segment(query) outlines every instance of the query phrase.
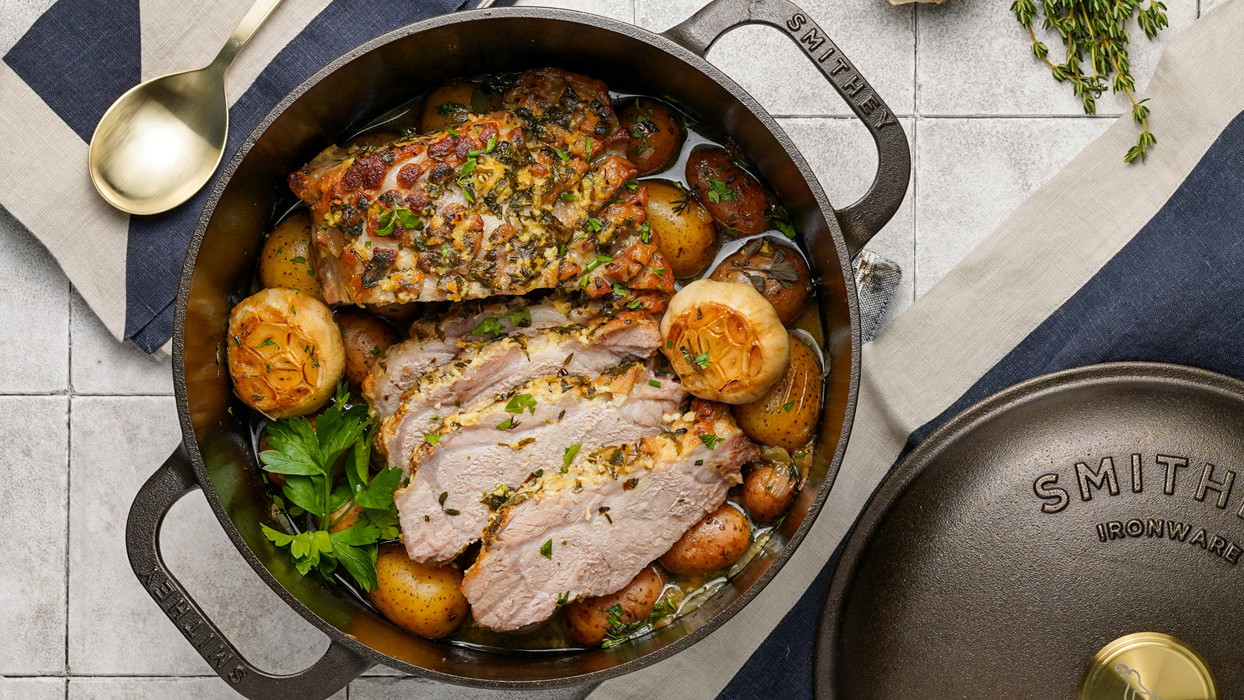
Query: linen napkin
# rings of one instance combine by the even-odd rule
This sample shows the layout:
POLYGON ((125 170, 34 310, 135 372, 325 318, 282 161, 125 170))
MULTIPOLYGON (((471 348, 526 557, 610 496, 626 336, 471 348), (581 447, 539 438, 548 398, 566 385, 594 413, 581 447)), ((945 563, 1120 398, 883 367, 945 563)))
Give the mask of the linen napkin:
MULTIPOLYGON (((111 208, 95 193, 86 172, 87 146, 99 118, 118 95, 143 80, 204 65, 214 56, 252 0, 189 3, 169 0, 61 0, 50 7, 0 62, 0 203, 37 236, 55 257, 79 292, 116 338, 131 340, 148 352, 157 352, 171 338, 177 284, 189 238, 213 184, 209 182, 189 203, 157 216, 130 216, 111 208)), ((513 4, 513 0, 416 0, 378 3, 361 0, 301 0, 281 5, 238 57, 227 77, 227 94, 231 97, 229 142, 222 162, 226 162, 262 117, 298 84, 336 57, 375 36, 427 17, 460 9, 513 4)), ((868 293, 864 295, 868 336, 876 329, 901 274, 896 264, 880 258, 871 266, 867 257, 857 262, 857 276, 872 275, 868 293)))
POLYGON ((1125 115, 1010 216, 955 269, 863 349, 861 391, 846 459, 821 515, 794 557, 757 598, 704 641, 655 665, 601 685, 591 698, 812 698, 815 653, 816 629, 839 543, 879 482, 903 453, 944 422, 977 401, 1025 379, 1063 369, 1111 361, 1163 361, 1196 366, 1244 379, 1244 43, 1244 0, 1230 0, 1204 16, 1168 45, 1146 92, 1159 141, 1145 165, 1125 165, 1121 156, 1135 140, 1135 124, 1125 115))

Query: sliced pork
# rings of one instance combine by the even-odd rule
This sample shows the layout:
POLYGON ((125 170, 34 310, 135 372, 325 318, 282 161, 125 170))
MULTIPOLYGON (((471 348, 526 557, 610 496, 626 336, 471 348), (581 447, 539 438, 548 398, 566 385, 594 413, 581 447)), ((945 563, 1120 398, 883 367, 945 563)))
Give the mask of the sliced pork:
POLYGON ((529 381, 488 405, 444 419, 412 456, 412 482, 396 494, 403 542, 410 557, 420 562, 450 560, 480 537, 496 509, 532 474, 568 470, 580 452, 585 456, 600 446, 630 443, 661 432, 665 415, 677 413, 685 395, 675 377, 656 377, 647 366, 635 362, 593 380, 582 376, 550 377, 529 381))
POLYGON ((661 436, 643 439, 639 444, 604 448, 575 463, 567 473, 547 472, 518 491, 501 510, 487 533, 481 554, 466 574, 462 587, 477 622, 496 631, 511 631, 548 618, 567 600, 610 594, 624 587, 639 571, 666 552, 692 525, 724 503, 728 487, 741 482, 740 466, 758 457, 757 449, 735 425, 726 406, 696 400, 692 414, 678 418, 661 436))
POLYGON ((423 375, 406 391, 396 412, 384 421, 377 439, 378 447, 387 455, 389 464, 407 469, 415 449, 425 442, 424 434, 434 431, 438 419, 465 410, 495 397, 526 381, 562 372, 575 375, 595 376, 626 359, 644 359, 656 352, 660 342, 659 328, 651 315, 643 311, 625 311, 612 316, 599 317, 587 323, 547 329, 531 336, 509 336, 465 349, 449 363, 423 375))
POLYGON ((535 303, 521 296, 490 303, 476 301, 456 304, 440 318, 414 322, 408 339, 389 348, 363 384, 363 396, 380 418, 387 418, 397 409, 402 395, 418 378, 432 369, 445 364, 462 350, 465 343, 491 340, 504 335, 530 335, 549 328, 584 322, 599 312, 600 304, 574 304, 566 296, 556 295, 535 303))

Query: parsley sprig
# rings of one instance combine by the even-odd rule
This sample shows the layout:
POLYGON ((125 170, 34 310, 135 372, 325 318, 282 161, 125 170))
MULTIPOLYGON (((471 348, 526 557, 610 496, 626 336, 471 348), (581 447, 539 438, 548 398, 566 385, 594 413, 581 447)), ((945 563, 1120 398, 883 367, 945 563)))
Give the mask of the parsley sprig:
POLYGON ((401 469, 390 467, 370 475, 370 447, 373 436, 372 423, 365 404, 352 404, 343 382, 338 386, 334 403, 316 418, 315 425, 303 417, 278 420, 267 427, 267 440, 272 449, 261 452, 259 456, 264 471, 284 476, 283 497, 289 502, 314 517, 315 527, 293 535, 262 525, 265 536, 276 545, 289 550, 296 568, 304 576, 313 569, 328 577, 341 567, 367 592, 376 586, 376 542, 397 538, 398 520, 392 494, 404 480, 401 469), (351 511, 362 511, 349 528, 336 528, 351 511), (344 458, 345 479, 335 478, 336 466, 344 458))

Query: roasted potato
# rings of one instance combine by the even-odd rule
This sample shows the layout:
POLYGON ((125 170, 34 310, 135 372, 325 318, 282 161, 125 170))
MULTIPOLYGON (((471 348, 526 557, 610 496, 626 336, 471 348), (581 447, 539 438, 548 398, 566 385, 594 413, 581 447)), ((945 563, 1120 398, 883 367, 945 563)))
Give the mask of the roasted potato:
POLYGON ((658 560, 660 564, 674 574, 687 575, 703 575, 726 568, 737 560, 747 549, 750 543, 751 525, 743 513, 729 504, 725 504, 693 526, 658 560))
POLYGON ((401 545, 392 543, 380 546, 377 557, 376 568, 378 586, 369 596, 372 603, 386 618, 415 635, 429 639, 439 639, 453 633, 467 617, 469 605, 461 589, 462 574, 455 566, 447 565, 437 567, 421 564, 409 558, 401 545))
POLYGON ((698 279, 674 294, 661 321, 662 350, 681 379, 685 390, 695 396, 713 401, 735 404, 752 402, 764 395, 786 370, 789 351, 789 335, 769 302, 750 285, 698 279))
POLYGON ((484 90, 478 86, 466 83, 451 83, 441 87, 429 94, 425 101, 421 116, 420 127, 422 132, 431 132, 443 130, 465 121, 470 114, 486 114, 497 109, 500 103, 499 95, 484 90))
POLYGON ((383 318, 395 324, 401 325, 407 323, 416 317, 420 312, 420 303, 415 303, 371 304, 364 307, 367 311, 383 318))
POLYGON ((329 524, 328 531, 334 533, 346 530, 352 527, 358 522, 359 516, 363 513, 363 509, 356 505, 351 504, 348 508, 344 505, 330 514, 327 524, 329 524))
POLYGON ((290 289, 265 289, 241 302, 232 310, 228 327, 227 358, 235 392, 244 403, 272 419, 311 414, 327 402, 343 372, 345 356, 341 335, 326 304, 302 292, 290 289))
POLYGON ((821 366, 813 351, 801 340, 791 335, 789 362, 785 374, 762 396, 753 402, 734 406, 732 410, 740 427, 753 441, 766 445, 780 446, 793 453, 804 447, 815 427, 820 411, 820 402, 823 384, 821 366))
POLYGON ((569 633, 577 641, 586 646, 598 646, 608 633, 616 630, 618 626, 648 618, 661 594, 664 584, 663 578, 655 566, 647 566, 623 589, 610 595, 583 599, 569 604, 565 609, 565 617, 569 633), (610 619, 610 609, 616 605, 613 615, 617 622, 610 619))
POLYGON ((759 523, 769 523, 775 521, 785 513, 796 495, 799 478, 792 464, 767 461, 757 464, 745 475, 741 495, 741 504, 748 513, 752 520, 759 523))
POLYGON ((267 288, 278 288, 297 289, 323 302, 324 294, 312 261, 312 224, 310 215, 305 211, 298 211, 281 222, 269 235, 260 254, 259 273, 261 284, 267 288))
POLYGON ((711 263, 716 250, 717 233, 707 210, 690 194, 668 182, 659 180, 646 180, 641 183, 647 186, 648 198, 646 214, 652 242, 659 248, 669 264, 675 278, 686 278, 698 275, 711 263))
POLYGON ((747 235, 761 233, 771 228, 767 213, 769 207, 769 197, 756 178, 734 162, 723 148, 713 145, 700 145, 693 148, 686 165, 686 179, 695 195, 726 233, 747 235))
POLYGON ((682 120, 673 108, 663 102, 647 97, 626 99, 618 115, 622 126, 630 135, 626 156, 639 170, 639 176, 645 176, 659 172, 671 166, 679 154, 686 136, 682 120))
POLYGON ((401 339, 396 331, 385 321, 356 307, 350 307, 337 310, 334 315, 342 334, 345 356, 345 377, 356 388, 360 387, 363 381, 388 348, 401 339))
POLYGON ((723 260, 709 277, 714 280, 751 284, 773 305, 782 323, 788 325, 798 318, 807 304, 810 294, 810 278, 808 266, 799 252, 788 246, 776 243, 767 238, 758 238, 750 241, 740 249, 723 260))

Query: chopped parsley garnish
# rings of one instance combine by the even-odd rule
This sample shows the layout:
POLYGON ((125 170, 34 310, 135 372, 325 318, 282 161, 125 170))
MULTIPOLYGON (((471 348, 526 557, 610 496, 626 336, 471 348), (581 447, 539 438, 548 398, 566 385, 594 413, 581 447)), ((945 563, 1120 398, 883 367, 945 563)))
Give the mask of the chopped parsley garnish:
POLYGON ((467 106, 460 103, 450 102, 444 102, 437 109, 438 114, 442 116, 449 116, 455 111, 461 110, 466 111, 468 110, 467 106))
POLYGON ((581 444, 572 444, 565 449, 563 456, 563 463, 568 466, 571 464, 581 448, 581 444))
POLYGON ((589 232, 594 233, 598 233, 604 229, 604 223, 602 220, 591 217, 589 217, 584 224, 584 228, 589 232))
POLYGON ((710 451, 716 448, 714 447, 725 439, 719 437, 714 434, 700 434, 699 438, 710 451))
POLYGON ((517 423, 512 416, 508 418, 497 425, 495 429, 502 431, 511 429, 517 425, 517 423))
POLYGON ((556 596, 556 605, 559 607, 566 605, 569 601, 569 591, 564 592, 560 593, 556 596))
POLYGON ((521 393, 512 397, 507 403, 504 410, 509 413, 521 415, 524 410, 528 410, 533 416, 537 402, 531 394, 521 393))
POLYGON ((501 335, 503 331, 502 325, 497 318, 489 317, 481 321, 471 332, 472 335, 489 335, 494 336, 501 335))
POLYGON ((776 223, 777 228, 785 235, 789 238, 794 239, 797 235, 796 231, 790 222, 783 220, 777 220, 776 223))
POLYGON ((297 263, 304 263, 306 262, 306 258, 302 256, 298 256, 290 259, 292 260, 290 261, 297 263))
POLYGON ((793 400, 782 405, 782 409, 786 412, 790 412, 793 408, 795 404, 793 400))
POLYGON ((541 545, 540 550, 540 554, 546 558, 552 560, 552 550, 553 544, 551 538, 541 545))
POLYGON ((423 436, 426 443, 431 446, 435 446, 439 441, 441 439, 441 435, 436 433, 425 433, 423 436))
POLYGON ((516 326, 521 327, 530 327, 532 323, 532 318, 530 310, 527 306, 508 312, 504 315, 516 326))
POLYGON ((566 202, 570 202, 579 201, 580 197, 575 193, 571 191, 568 191, 563 193, 560 197, 562 201, 566 202))
POLYGON ((649 222, 645 221, 639 228, 641 241, 646 244, 651 242, 651 231, 649 222))
POLYGON ((679 346, 685 360, 690 364, 696 372, 702 374, 704 370, 710 367, 711 363, 711 359, 708 350, 697 355, 693 356, 685 346, 679 346))
POLYGON ((737 193, 728 185, 724 182, 709 177, 710 187, 706 195, 710 203, 715 203, 735 201, 738 197, 737 193))
POLYGON ((586 265, 586 270, 589 272, 593 271, 602 265, 614 261, 613 257, 606 255, 598 255, 586 265))

